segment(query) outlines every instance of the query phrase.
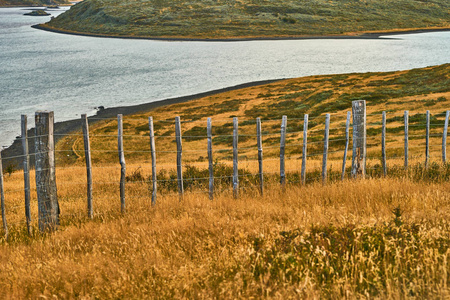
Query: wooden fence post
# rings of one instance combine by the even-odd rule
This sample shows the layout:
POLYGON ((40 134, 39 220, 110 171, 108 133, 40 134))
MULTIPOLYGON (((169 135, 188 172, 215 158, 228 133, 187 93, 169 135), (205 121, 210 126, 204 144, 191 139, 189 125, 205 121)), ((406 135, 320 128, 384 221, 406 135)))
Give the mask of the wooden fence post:
POLYGON ((117 115, 118 121, 118 147, 119 161, 121 166, 120 187, 121 212, 124 213, 126 212, 125 191, 126 171, 126 166, 124 154, 123 141, 123 117, 122 113, 117 115))
POLYGON ((409 120, 409 111, 405 110, 404 113, 404 151, 405 155, 404 160, 405 158, 404 165, 405 170, 407 170, 408 166, 408 138, 409 120))
POLYGON ((182 143, 181 128, 181 124, 180 117, 178 116, 176 117, 175 118, 175 130, 177 149, 177 175, 178 189, 180 200, 181 200, 184 194, 183 178, 182 169, 182 143))
POLYGON ((307 142, 308 122, 308 114, 305 114, 304 116, 303 135, 303 142, 302 157, 301 176, 301 180, 303 185, 307 184, 306 183, 306 171, 307 151, 307 142))
POLYGON ((23 162, 24 184, 25 208, 26 223, 28 234, 32 235, 31 217, 30 202, 31 195, 30 178, 29 169, 30 165, 29 150, 28 144, 27 121, 27 115, 21 115, 21 134, 23 154, 23 162))
POLYGON ((86 114, 81 114, 82 123, 82 127, 84 144, 85 156, 87 176, 87 206, 88 216, 91 220, 93 217, 93 205, 92 201, 93 196, 92 177, 92 171, 91 154, 90 150, 89 127, 88 120, 86 114))
POLYGON ((260 193, 262 197, 264 193, 264 184, 263 165, 263 155, 262 140, 261 123, 261 119, 258 117, 256 120, 257 143, 258 153, 259 174, 260 186, 260 193))
POLYGON ((208 160, 209 180, 209 199, 213 201, 214 195, 214 177, 213 162, 212 141, 212 122, 211 118, 207 118, 207 148, 208 160))
POLYGON ((156 203, 157 197, 157 182, 156 163, 156 159, 155 138, 154 131, 153 118, 151 117, 148 118, 149 123, 150 147, 151 152, 152 170, 152 194, 151 203, 153 207, 156 203))
POLYGON ((2 165, 1 150, 0 152, 0 196, 1 212, 3 225, 6 241, 8 238, 8 233, 9 235, 6 217, 5 198, 4 194, 3 177, 3 170, 2 165))
POLYGON ((352 177, 355 178, 360 177, 365 179, 366 165, 366 104, 365 100, 359 100, 355 101, 352 101, 353 123, 353 148, 352 171, 352 177))
POLYGON ((324 184, 325 185, 327 181, 327 159, 328 155, 329 137, 330 118, 330 114, 326 114, 325 126, 324 139, 323 161, 322 166, 322 184, 324 184))
POLYGON ((349 131, 351 112, 349 111, 347 112, 346 127, 345 131, 346 135, 346 138, 344 152, 343 163, 342 167, 341 180, 343 181, 345 178, 345 173, 347 156, 349 141, 349 131))
POLYGON ((236 200, 239 196, 239 186, 238 167, 238 119, 237 117, 233 117, 233 195, 236 200))
POLYGON ((386 152, 386 111, 383 111, 382 114, 382 130, 381 143, 382 161, 383 175, 386 176, 387 176, 387 171, 386 152))
POLYGON ((285 116, 282 116, 281 128, 280 137, 280 183, 283 188, 285 187, 286 183, 285 161, 285 150, 286 132, 287 120, 287 116, 283 115, 285 116))
POLYGON ((442 157, 443 163, 446 163, 447 159, 446 158, 446 151, 447 137, 448 131, 449 117, 450 111, 448 110, 447 109, 445 119, 443 135, 442 142, 442 157))
POLYGON ((430 112, 428 109, 426 112, 426 142, 425 159, 425 168, 428 168, 429 160, 429 146, 430 128, 430 112))
POLYGON ((35 157, 36 183, 39 217, 39 227, 40 231, 51 231, 56 230, 60 222, 59 219, 60 212, 57 194, 55 167, 54 136, 54 112, 35 112, 35 157))

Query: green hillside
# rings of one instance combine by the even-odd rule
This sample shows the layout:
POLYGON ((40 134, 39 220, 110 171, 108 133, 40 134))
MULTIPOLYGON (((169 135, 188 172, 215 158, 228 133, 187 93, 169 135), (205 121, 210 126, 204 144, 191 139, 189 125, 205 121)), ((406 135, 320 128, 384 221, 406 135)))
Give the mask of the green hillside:
POLYGON ((285 37, 335 35, 349 35, 372 31, 390 31, 411 29, 450 28, 450 2, 446 0, 400 0, 396 1, 378 0, 342 0, 338 1, 322 0, 301 1, 295 0, 244 0, 240 1, 224 0, 177 0, 167 1, 163 0, 143 1, 117 0, 85 0, 45 25, 46 28, 91 34, 147 37, 206 38, 285 37))
POLYGON ((43 6, 52 5, 69 4, 70 2, 66 0, 0 0, 0 6, 43 6))

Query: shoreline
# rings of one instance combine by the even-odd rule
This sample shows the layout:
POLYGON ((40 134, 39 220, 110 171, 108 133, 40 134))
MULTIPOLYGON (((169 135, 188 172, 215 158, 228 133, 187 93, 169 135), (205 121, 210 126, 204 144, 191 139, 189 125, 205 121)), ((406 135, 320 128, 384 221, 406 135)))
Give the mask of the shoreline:
MULTIPOLYGON (((187 102, 214 95, 244 88, 269 84, 287 79, 286 77, 281 79, 277 79, 257 81, 250 82, 190 95, 164 99, 146 103, 126 106, 111 107, 100 110, 94 115, 88 117, 89 123, 91 125, 108 118, 116 118, 118 114, 129 115, 148 112, 159 107, 187 102)), ((3 169, 11 165, 17 170, 22 169, 23 157, 22 143, 20 138, 16 137, 11 145, 1 151, 3 169)), ((55 144, 67 135, 77 130, 81 130, 81 119, 72 119, 54 123, 55 144)), ((30 165, 34 167, 34 127, 28 130, 28 139, 30 159, 30 165)), ((29 122, 33 120, 29 117, 29 122)))
POLYGON ((290 36, 256 37, 205 38, 187 38, 165 37, 159 37, 120 35, 113 35, 90 33, 84 33, 59 29, 45 25, 47 24, 37 24, 31 26, 32 28, 55 33, 89 37, 126 39, 147 40, 161 41, 200 42, 230 42, 253 41, 265 41, 288 40, 300 40, 323 39, 383 39, 382 36, 388 36, 408 34, 439 32, 445 32, 450 31, 450 27, 446 28, 436 28, 410 29, 373 32, 364 32, 339 35, 327 35, 319 36, 315 35, 307 36, 290 36))

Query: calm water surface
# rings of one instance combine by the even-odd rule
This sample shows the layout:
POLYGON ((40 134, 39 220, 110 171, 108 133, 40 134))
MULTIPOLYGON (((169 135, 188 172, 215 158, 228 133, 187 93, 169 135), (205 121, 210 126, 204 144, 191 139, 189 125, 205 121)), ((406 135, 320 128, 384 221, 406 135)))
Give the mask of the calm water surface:
MULTIPOLYGON (((0 145, 9 145, 15 136, 20 133, 20 114, 28 114, 31 119, 36 110, 53 110, 57 121, 78 118, 81 113, 95 114, 95 107, 102 105, 106 107, 140 104, 172 97, 187 95, 259 80, 297 77, 309 75, 358 72, 402 70, 441 64, 450 62, 450 32, 402 35, 376 40, 321 40, 218 42, 182 42, 97 38, 58 34, 32 29, 30 25, 46 22, 51 17, 37 17, 23 16, 24 8, 0 8, 0 145)), ((61 13, 62 9, 51 12, 54 16, 61 13)))

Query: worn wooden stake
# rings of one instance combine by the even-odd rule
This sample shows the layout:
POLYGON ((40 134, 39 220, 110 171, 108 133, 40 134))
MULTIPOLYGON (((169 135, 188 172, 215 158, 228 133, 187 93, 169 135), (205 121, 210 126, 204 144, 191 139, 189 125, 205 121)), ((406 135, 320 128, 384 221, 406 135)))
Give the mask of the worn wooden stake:
POLYGON ((177 149, 177 175, 178 189, 180 200, 181 200, 184 194, 183 178, 182 169, 182 143, 181 128, 181 124, 180 117, 178 116, 176 117, 175 118, 175 130, 177 149))
POLYGON ((381 159, 383 171, 383 175, 386 176, 387 176, 387 171, 386 152, 386 111, 383 111, 382 114, 382 128, 381 145, 382 159, 381 159))
POLYGON ((324 141, 323 159, 322 168, 322 184, 324 184, 325 185, 327 181, 327 159, 328 155, 329 137, 330 118, 330 114, 326 114, 325 124, 324 141))
POLYGON ((447 159, 446 150, 447 139, 448 129, 449 119, 450 111, 448 110, 447 109, 445 119, 443 135, 442 140, 442 157, 443 163, 446 163, 447 159))
POLYGON ((152 170, 152 194, 151 203, 153 207, 156 203, 157 197, 157 182, 156 163, 156 159, 155 138, 154 131, 153 118, 149 116, 148 120, 149 124, 150 148, 151 152, 152 170))
POLYGON ((408 167, 408 138, 409 120, 409 111, 405 110, 407 111, 404 111, 404 151, 405 155, 404 160, 405 158, 404 165, 405 171, 408 167))
POLYGON ((351 112, 349 111, 347 112, 346 127, 345 131, 346 135, 346 138, 344 152, 343 163, 342 167, 341 180, 343 180, 345 179, 345 175, 346 165, 347 156, 349 141, 349 128, 350 124, 351 112))
POLYGON ((263 164, 263 155, 262 140, 261 123, 261 119, 258 117, 256 120, 257 143, 258 153, 259 174, 260 186, 260 193, 262 197, 264 193, 264 185, 263 164))
POLYGON ((1 150, 0 153, 0 197, 1 211, 3 227, 5 235, 5 238, 7 241, 9 233, 8 228, 6 217, 5 198, 4 194, 3 177, 3 172, 2 163, 1 150))
POLYGON ((23 153, 23 162, 24 184, 25 210, 26 222, 27 230, 29 235, 32 235, 31 217, 30 202, 31 194, 30 179, 30 175, 29 171, 30 167, 30 162, 28 142, 27 121, 27 115, 21 115, 21 138, 23 153))
POLYGON ((81 121, 83 134, 84 144, 85 156, 87 176, 87 207, 88 217, 92 219, 93 217, 93 196, 92 175, 92 171, 91 154, 90 150, 89 127, 88 120, 86 114, 81 114, 82 123, 81 121))
POLYGON ((119 162, 121 166, 120 187, 121 212, 124 213, 126 212, 125 189, 126 173, 126 166, 124 154, 123 141, 123 117, 122 113, 117 115, 118 121, 118 146, 119 162))
POLYGON ((60 222, 59 218, 60 212, 57 194, 55 167, 54 134, 54 112, 35 112, 35 174, 38 204, 39 224, 40 231, 51 231, 56 230, 60 222))
POLYGON ((287 120, 287 116, 283 115, 285 116, 282 116, 281 128, 280 139, 280 183, 283 188, 285 187, 286 183, 285 159, 285 152, 286 132, 287 120))
POLYGON ((429 154, 429 146, 430 128, 430 112, 428 109, 426 112, 426 140, 425 159, 425 168, 428 168, 430 155, 429 154))
POLYGON ((362 177, 360 178, 365 178, 366 166, 366 104, 365 100, 359 100, 357 101, 352 101, 353 123, 353 147, 352 170, 352 177, 355 178, 362 177))
POLYGON ((213 201, 214 195, 214 174, 213 162, 212 141, 212 122, 211 118, 207 118, 207 147, 209 176, 209 199, 213 201))
POLYGON ((303 135, 303 142, 302 157, 301 176, 301 180, 303 185, 307 184, 306 183, 306 171, 307 151, 307 142, 308 122, 308 114, 305 114, 304 116, 303 135))
POLYGON ((233 195, 236 200, 239 196, 239 186, 238 167, 238 119, 237 117, 233 117, 233 195))

